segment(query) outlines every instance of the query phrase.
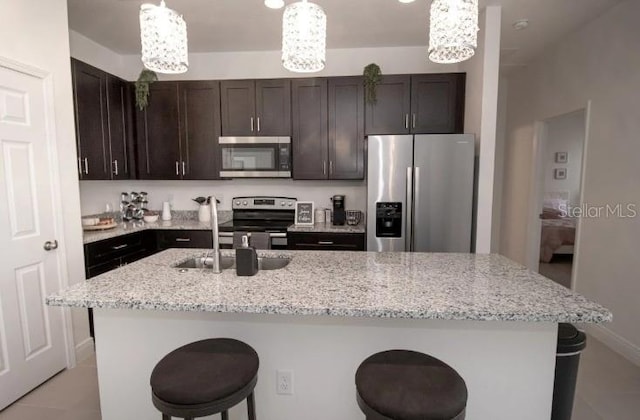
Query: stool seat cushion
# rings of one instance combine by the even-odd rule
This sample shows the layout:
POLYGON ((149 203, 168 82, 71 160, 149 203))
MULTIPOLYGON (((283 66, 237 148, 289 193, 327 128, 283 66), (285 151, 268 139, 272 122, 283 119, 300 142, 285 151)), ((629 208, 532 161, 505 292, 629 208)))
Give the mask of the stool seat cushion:
POLYGON ((152 391, 158 398, 172 404, 190 405, 207 403, 224 398, 245 387, 256 377, 259 365, 259 358, 254 349, 241 341, 225 338, 216 338, 190 343, 171 352, 161 359, 153 370, 150 380, 152 391))
POLYGON ((356 386, 359 397, 371 408, 382 415, 397 420, 419 420, 454 419, 465 410, 467 399, 467 389, 464 381, 455 370, 440 360, 422 353, 404 350, 391 350, 372 355, 360 365, 356 373, 356 386))

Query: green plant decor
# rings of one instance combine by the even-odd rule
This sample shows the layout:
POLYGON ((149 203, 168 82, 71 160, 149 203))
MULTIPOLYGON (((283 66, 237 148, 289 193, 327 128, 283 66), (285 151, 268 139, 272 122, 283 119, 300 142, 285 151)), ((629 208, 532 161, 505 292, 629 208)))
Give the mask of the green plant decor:
POLYGON ((152 71, 147 69, 143 69, 140 74, 135 84, 136 104, 140 111, 144 110, 148 105, 149 87, 151 83, 158 80, 156 73, 152 71))
POLYGON ((382 75, 380 67, 376 63, 371 63, 365 67, 363 72, 365 89, 366 101, 371 104, 375 104, 377 101, 377 87, 382 79, 382 75))

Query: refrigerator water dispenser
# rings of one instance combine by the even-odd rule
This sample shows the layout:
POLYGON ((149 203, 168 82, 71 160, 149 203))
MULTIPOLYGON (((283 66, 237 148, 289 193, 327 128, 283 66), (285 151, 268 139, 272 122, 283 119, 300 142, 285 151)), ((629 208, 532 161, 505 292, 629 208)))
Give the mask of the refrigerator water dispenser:
POLYGON ((402 237, 402 202, 378 202, 376 205, 376 237, 393 238, 398 238, 402 237))

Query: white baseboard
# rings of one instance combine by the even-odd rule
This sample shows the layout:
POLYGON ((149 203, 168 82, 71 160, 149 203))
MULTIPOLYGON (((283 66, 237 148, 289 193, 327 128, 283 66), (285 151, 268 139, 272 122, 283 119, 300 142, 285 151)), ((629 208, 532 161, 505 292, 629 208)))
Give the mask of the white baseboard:
POLYGON ((623 356, 636 365, 640 366, 640 347, 636 346, 616 333, 604 326, 600 325, 588 325, 586 328, 587 332, 595 338, 602 342, 615 351, 623 356))
POLYGON ((93 337, 89 337, 80 343, 75 346, 76 362, 80 362, 88 358, 95 352, 94 341, 93 337))

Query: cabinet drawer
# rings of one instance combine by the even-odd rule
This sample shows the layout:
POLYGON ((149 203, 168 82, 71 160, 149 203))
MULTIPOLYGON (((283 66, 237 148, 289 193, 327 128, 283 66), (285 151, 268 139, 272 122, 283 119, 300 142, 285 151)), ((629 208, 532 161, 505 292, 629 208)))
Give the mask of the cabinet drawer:
POLYGON ((188 230, 165 230, 163 231, 157 231, 158 248, 162 250, 170 248, 212 248, 212 234, 210 231, 188 230))
POLYGON ((138 232, 85 245, 85 262, 87 267, 98 265, 131 253, 137 252, 145 247, 144 241, 143 232, 138 232))
POLYGON ((365 250, 365 234, 343 233, 300 233, 290 232, 288 236, 289 249, 296 250, 334 250, 361 251, 365 250))

